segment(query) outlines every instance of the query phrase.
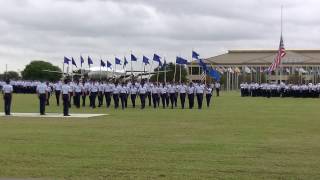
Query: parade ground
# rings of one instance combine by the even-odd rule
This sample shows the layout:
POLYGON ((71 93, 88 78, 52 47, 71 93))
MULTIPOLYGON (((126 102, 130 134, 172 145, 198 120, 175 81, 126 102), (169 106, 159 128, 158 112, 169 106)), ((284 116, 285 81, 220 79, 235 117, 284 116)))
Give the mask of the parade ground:
MULTIPOLYGON (((210 108, 196 109, 154 109, 148 106, 145 110, 131 108, 130 103, 127 109, 123 110, 103 107, 94 109, 88 107, 78 109, 70 108, 71 114, 99 114, 102 116, 88 117, 70 117, 70 118, 38 116, 12 117, 0 117, 0 178, 27 179, 246 179, 320 179, 320 99, 294 98, 284 98, 240 97, 240 92, 222 93, 222 97, 214 97, 210 108)), ((39 108, 39 102, 35 95, 20 95, 14 94, 12 113, 37 113, 39 108)), ((46 113, 62 113, 62 106, 57 107, 52 96, 50 106, 46 109, 46 113)), ((3 111, 3 98, 0 102, 1 113, 3 111)))

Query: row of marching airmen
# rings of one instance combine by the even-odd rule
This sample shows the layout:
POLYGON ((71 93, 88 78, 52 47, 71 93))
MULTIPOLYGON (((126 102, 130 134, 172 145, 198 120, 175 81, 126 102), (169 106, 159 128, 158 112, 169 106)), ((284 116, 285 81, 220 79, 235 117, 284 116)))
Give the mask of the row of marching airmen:
MULTIPOLYGON (((64 116, 69 116, 69 110, 73 100, 73 104, 76 108, 85 107, 87 96, 89 100, 89 104, 91 108, 102 107, 105 101, 107 109, 111 106, 113 100, 114 109, 120 108, 124 109, 128 107, 128 100, 129 98, 134 109, 136 106, 136 98, 140 98, 141 109, 145 108, 146 104, 154 108, 158 108, 161 104, 162 108, 166 108, 170 107, 172 109, 176 108, 178 103, 178 97, 180 100, 182 110, 185 108, 186 100, 188 100, 188 108, 193 110, 195 99, 197 100, 198 109, 202 109, 202 103, 205 96, 205 98, 207 107, 209 107, 214 88, 215 88, 217 97, 219 96, 220 86, 219 81, 214 84, 192 83, 154 83, 142 81, 141 82, 133 81, 119 83, 110 81, 97 81, 93 80, 89 81, 75 81, 71 82, 66 79, 64 82, 48 83, 41 82, 37 84, 36 89, 40 104, 40 115, 45 115, 45 111, 46 105, 49 105, 49 99, 52 94, 55 94, 57 106, 60 106, 60 99, 63 99, 63 112, 64 116)), ((9 80, 2 86, 5 102, 5 114, 10 116, 10 110, 12 95, 14 89, 9 80)))

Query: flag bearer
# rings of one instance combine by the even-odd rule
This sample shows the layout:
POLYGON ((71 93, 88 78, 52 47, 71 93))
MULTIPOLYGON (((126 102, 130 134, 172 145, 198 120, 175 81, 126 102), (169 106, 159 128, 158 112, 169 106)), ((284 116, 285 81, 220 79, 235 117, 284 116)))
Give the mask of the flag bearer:
POLYGON ((5 115, 11 115, 11 105, 12 97, 13 87, 14 86, 10 85, 10 80, 6 80, 6 84, 3 85, 2 90, 4 102, 4 107, 5 115))
POLYGON ((36 90, 40 103, 39 102, 40 106, 40 115, 45 115, 45 108, 47 96, 48 96, 47 91, 47 86, 46 84, 41 82, 41 83, 37 85, 36 90))

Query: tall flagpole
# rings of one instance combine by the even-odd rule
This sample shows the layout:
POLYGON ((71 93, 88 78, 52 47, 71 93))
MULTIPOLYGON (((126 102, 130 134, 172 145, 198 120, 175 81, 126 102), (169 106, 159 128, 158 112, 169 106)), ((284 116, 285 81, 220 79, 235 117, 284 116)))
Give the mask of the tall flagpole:
POLYGON ((175 82, 176 72, 177 66, 176 62, 174 65, 175 65, 174 75, 173 82, 175 82))
POLYGON ((164 64, 165 62, 164 71, 164 82, 166 85, 166 66, 167 66, 166 62, 166 58, 164 56, 164 64))
POLYGON ((149 73, 148 82, 149 83, 151 75, 151 71, 153 66, 153 59, 150 67, 149 69, 149 73))
MULTIPOLYGON (((281 37, 282 39, 283 25, 283 7, 281 4, 281 37)), ((279 79, 280 83, 279 81, 280 84, 282 80, 282 72, 283 70, 282 61, 281 59, 280 66, 280 75, 279 79)))
MULTIPOLYGON (((65 68, 64 64, 65 64, 63 61, 63 69, 62 76, 64 80, 64 68, 65 70, 64 66, 65 68)), ((6 66, 7 68, 7 65, 6 66)))

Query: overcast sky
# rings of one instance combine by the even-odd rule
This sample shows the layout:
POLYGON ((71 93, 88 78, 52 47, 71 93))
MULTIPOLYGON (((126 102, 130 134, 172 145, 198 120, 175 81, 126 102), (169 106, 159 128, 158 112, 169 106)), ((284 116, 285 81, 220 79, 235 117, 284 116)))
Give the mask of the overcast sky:
POLYGON ((21 70, 32 60, 46 60, 61 67, 63 56, 74 57, 78 63, 80 54, 86 57, 90 55, 94 59, 94 63, 98 66, 100 57, 113 63, 115 56, 121 57, 125 56, 129 57, 130 51, 141 59, 142 54, 151 57, 154 52, 172 62, 176 55, 190 59, 192 49, 196 50, 203 57, 208 57, 224 53, 229 49, 276 49, 279 43, 280 29, 280 6, 284 5, 284 30, 284 44, 287 49, 320 49, 320 1, 316 0, 191 0, 0 0, 0 72, 4 72, 6 63, 9 70, 21 70))

